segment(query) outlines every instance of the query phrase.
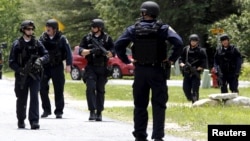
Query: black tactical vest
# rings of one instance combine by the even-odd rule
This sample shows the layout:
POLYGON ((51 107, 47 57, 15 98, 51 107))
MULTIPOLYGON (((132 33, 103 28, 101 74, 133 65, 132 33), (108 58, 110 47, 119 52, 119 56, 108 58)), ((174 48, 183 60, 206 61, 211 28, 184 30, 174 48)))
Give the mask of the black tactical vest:
POLYGON ((157 21, 156 23, 155 23, 151 26, 142 26, 140 22, 137 22, 135 25, 135 40, 132 47, 132 53, 133 57, 138 63, 143 64, 150 64, 159 63, 163 60, 160 59, 164 58, 163 55, 167 56, 166 55, 166 54, 160 44, 158 31, 159 29, 162 25, 162 23, 157 21), (163 51, 165 54, 162 54, 163 51))
POLYGON ((27 62, 32 58, 32 62, 36 62, 34 61, 39 57, 38 46, 38 41, 36 39, 32 38, 30 42, 25 42, 23 38, 19 38, 18 40, 18 44, 20 48, 20 52, 18 54, 18 62, 20 66, 24 67, 27 62))
POLYGON ((49 56, 50 60, 49 58, 49 63, 51 66, 55 66, 62 63, 62 62, 66 57, 65 53, 63 53, 61 48, 60 47, 60 42, 62 38, 62 35, 61 34, 57 34, 54 38, 55 38, 57 39, 50 40, 48 36, 49 35, 43 34, 42 37, 42 42, 47 50, 48 50, 49 56))
MULTIPOLYGON (((108 59, 107 57, 103 55, 103 51, 102 53, 100 49, 100 52, 96 54, 90 54, 86 56, 87 61, 88 59, 88 64, 96 66, 106 66, 107 64, 108 59)), ((104 49, 105 48, 105 44, 108 42, 109 36, 106 32, 103 32, 103 33, 100 38, 100 39, 97 40, 103 45, 104 49)), ((94 34, 90 33, 88 34, 86 39, 88 44, 92 44, 92 41, 93 35, 94 34)), ((91 47, 94 48, 94 46, 91 47)), ((90 47, 89 49, 91 49, 90 47)))
POLYGON ((226 72, 230 72, 234 70, 235 70, 236 66, 235 54, 234 53, 235 48, 236 47, 232 46, 226 50, 221 47, 218 49, 219 63, 222 70, 222 71, 226 72))

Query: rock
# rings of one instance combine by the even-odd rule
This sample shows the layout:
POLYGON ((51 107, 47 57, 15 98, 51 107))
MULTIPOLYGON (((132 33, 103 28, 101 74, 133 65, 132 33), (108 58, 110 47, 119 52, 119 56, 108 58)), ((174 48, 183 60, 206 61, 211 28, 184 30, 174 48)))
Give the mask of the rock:
POLYGON ((202 99, 197 101, 192 104, 192 107, 196 107, 207 106, 215 106, 221 104, 220 100, 216 100, 210 99, 206 98, 208 99, 202 99))
POLYGON ((225 105, 233 105, 246 106, 250 106, 250 98, 242 96, 240 96, 236 97, 236 98, 225 101, 225 105))
POLYGON ((236 98, 238 95, 238 93, 221 93, 219 94, 210 94, 209 97, 210 99, 219 100, 226 100, 236 98))

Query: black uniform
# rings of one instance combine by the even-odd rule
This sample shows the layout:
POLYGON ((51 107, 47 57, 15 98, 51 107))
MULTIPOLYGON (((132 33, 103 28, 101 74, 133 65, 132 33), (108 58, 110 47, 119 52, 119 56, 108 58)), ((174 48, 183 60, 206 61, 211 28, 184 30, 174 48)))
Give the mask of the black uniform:
POLYGON ((133 42, 132 51, 133 59, 136 60, 135 64, 133 89, 134 105, 135 105, 134 112, 134 130, 133 135, 138 139, 146 139, 147 135, 146 130, 147 129, 148 115, 147 108, 149 100, 150 88, 152 91, 152 96, 151 100, 153 108, 153 130, 152 139, 160 139, 164 137, 164 127, 166 103, 168 100, 168 90, 166 82, 167 77, 164 69, 165 64, 162 60, 167 59, 167 52, 166 40, 167 40, 174 45, 172 54, 168 59, 170 61, 175 62, 179 56, 183 47, 183 43, 181 38, 172 28, 167 25, 155 20, 142 20, 133 25, 128 27, 125 32, 121 35, 115 43, 115 47, 117 55, 123 62, 127 64, 131 63, 126 54, 126 48, 130 42, 133 42))
POLYGON ((44 45, 47 50, 48 50, 50 58, 49 63, 45 64, 44 67, 44 74, 43 78, 41 82, 41 87, 40 92, 42 103, 42 107, 45 113, 47 114, 51 114, 51 105, 49 97, 49 80, 52 79, 53 87, 54 85, 55 101, 55 107, 54 114, 58 116, 63 114, 64 104, 64 87, 65 83, 64 66, 63 61, 66 60, 66 65, 72 65, 72 54, 70 46, 67 39, 66 38, 62 33, 58 31, 52 39, 50 38, 46 32, 45 32, 41 35, 40 40, 44 45))
MULTIPOLYGON (((44 63, 48 62, 49 58, 48 52, 42 44, 42 43, 38 41, 37 41, 34 36, 30 41, 26 42, 23 37, 20 37, 20 38, 14 41, 12 47, 9 58, 9 67, 15 71, 15 91, 17 99, 16 104, 16 110, 17 118, 19 123, 25 123, 22 121, 24 121, 26 117, 26 113, 28 94, 30 92, 29 115, 28 117, 30 124, 39 122, 39 102, 38 93, 40 88, 40 84, 42 69, 40 68, 36 68, 34 67, 34 63, 36 59, 40 58, 42 63, 44 63)), ((24 125, 23 127, 20 128, 24 128, 24 125)))
POLYGON ((198 100, 199 98, 199 94, 200 80, 201 80, 200 76, 202 71, 201 70, 197 70, 198 67, 205 69, 207 68, 207 55, 205 49, 198 46, 193 48, 188 45, 184 48, 182 53, 179 59, 179 63, 183 63, 186 65, 182 68, 183 78, 184 76, 183 83, 183 90, 187 99, 188 100, 194 102, 198 100))
POLYGON ((85 56, 88 62, 86 67, 85 68, 83 79, 87 86, 86 93, 88 108, 91 113, 96 113, 96 112, 100 114, 104 109, 105 91, 105 84, 107 83, 107 79, 109 71, 107 67, 108 58, 107 57, 102 50, 97 48, 92 41, 92 38, 95 38, 107 51, 111 51, 114 56, 114 44, 112 39, 107 33, 103 32, 102 33, 99 37, 95 37, 91 31, 89 34, 85 35, 81 41, 80 45, 79 54, 80 56, 84 49, 91 49, 96 48, 97 50, 95 53, 89 53, 91 54, 85 56))
POLYGON ((228 89, 227 86, 229 83, 229 88, 231 92, 239 93, 238 92, 238 78, 240 73, 242 61, 242 57, 240 51, 233 45, 229 45, 229 46, 227 49, 223 47, 221 47, 217 48, 214 58, 215 67, 216 69, 219 81, 219 84, 221 89, 221 93, 228 93, 228 89))

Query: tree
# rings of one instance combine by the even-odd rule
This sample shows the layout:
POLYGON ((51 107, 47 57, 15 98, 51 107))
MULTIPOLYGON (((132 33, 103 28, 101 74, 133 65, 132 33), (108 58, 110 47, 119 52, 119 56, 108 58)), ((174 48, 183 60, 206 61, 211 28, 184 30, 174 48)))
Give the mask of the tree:
POLYGON ((8 67, 8 57, 10 48, 13 41, 17 38, 19 30, 20 23, 19 20, 19 9, 17 8, 20 3, 20 1, 18 0, 1 0, 0 3, 0 36, 0 43, 5 42, 6 42, 8 46, 9 47, 3 50, 4 69, 5 71, 8 67))
MULTIPOLYGON (((213 0, 175 0, 171 1, 161 0, 155 0, 160 6, 161 10, 160 11, 160 16, 159 16, 162 20, 170 25, 182 36, 185 41, 189 35, 193 33, 204 34, 204 32, 207 32, 207 26, 213 23, 218 20, 225 18, 230 15, 234 13, 238 14, 240 13, 239 9, 240 7, 236 0, 227 0, 223 1, 213 0)), ((139 17, 140 11, 139 11, 141 3, 145 1, 140 0, 136 1, 130 0, 124 1, 126 0, 101 0, 97 3, 95 0, 96 4, 95 9, 99 11, 101 17, 106 21, 108 30, 113 37, 117 38, 125 27, 129 25, 134 23, 136 18, 139 17)))
POLYGON ((72 1, 64 0, 43 0, 39 1, 35 0, 23 0, 22 3, 22 13, 26 13, 21 17, 25 18, 29 18, 34 20, 38 28, 37 27, 36 34, 37 36, 41 35, 45 28, 45 24, 48 19, 54 18, 59 21, 65 26, 65 30, 63 32, 67 37, 72 47, 79 44, 81 39, 83 35, 87 33, 89 30, 90 21, 94 18, 98 17, 98 13, 94 10, 94 7, 91 0, 70 0, 72 1))

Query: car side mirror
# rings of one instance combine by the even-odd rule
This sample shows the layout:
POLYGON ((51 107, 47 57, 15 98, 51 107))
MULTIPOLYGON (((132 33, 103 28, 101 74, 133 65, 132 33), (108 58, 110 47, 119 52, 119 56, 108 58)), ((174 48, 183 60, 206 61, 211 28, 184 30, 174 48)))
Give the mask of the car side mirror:
POLYGON ((7 48, 7 44, 8 43, 4 42, 0 44, 0 48, 7 48))

